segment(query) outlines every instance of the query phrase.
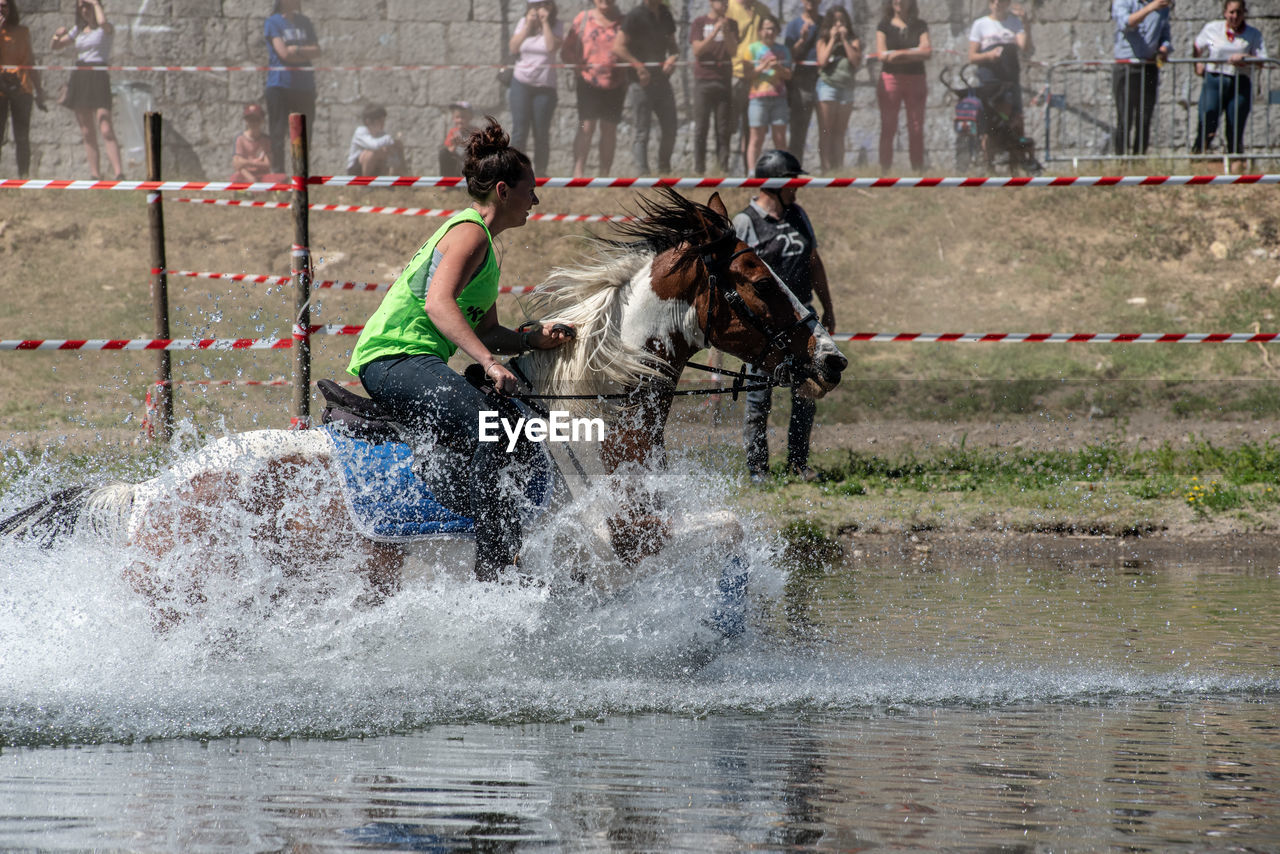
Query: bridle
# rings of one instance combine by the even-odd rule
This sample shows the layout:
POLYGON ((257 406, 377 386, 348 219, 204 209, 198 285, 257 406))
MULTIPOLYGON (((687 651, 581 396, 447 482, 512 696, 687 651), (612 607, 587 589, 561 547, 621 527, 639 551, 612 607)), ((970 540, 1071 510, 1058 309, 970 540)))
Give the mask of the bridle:
MULTIPOLYGON (((718 296, 732 313, 767 339, 758 354, 743 362, 750 367, 761 364, 772 350, 786 353, 786 348, 800 328, 807 334, 818 317, 813 310, 782 327, 753 310, 738 291, 724 282, 734 261, 741 256, 755 252, 748 246, 733 252, 739 238, 731 228, 697 249, 698 259, 706 273, 710 296, 705 327, 700 329, 704 340, 709 342, 718 296)), ((769 376, 746 371, 735 371, 687 361, 683 366, 734 379, 731 385, 699 389, 674 389, 675 378, 665 378, 672 387, 669 393, 675 396, 692 396, 730 393, 735 401, 741 393, 791 385, 817 375, 812 367, 793 354, 787 354, 769 376)), ((507 396, 534 406, 537 401, 564 400, 633 400, 635 392, 610 394, 531 394, 518 392, 507 396)), ((506 365, 525 386, 533 386, 514 358, 506 365)), ((772 275, 749 283, 758 294, 763 283, 777 283, 772 275)), ((489 377, 476 374, 473 381, 479 386, 490 383, 489 377)))
MULTIPOLYGON (((811 308, 806 314, 783 327, 779 327, 768 316, 762 316, 752 309, 738 291, 721 280, 723 276, 726 280, 732 264, 738 257, 755 252, 750 246, 732 252, 732 247, 739 241, 735 231, 729 230, 701 248, 699 260, 706 272, 711 298, 708 307, 706 328, 701 329, 704 339, 709 341, 717 295, 738 319, 758 332, 766 339, 756 357, 743 360, 750 365, 761 365, 771 351, 785 352, 799 328, 810 333, 812 323, 817 322, 816 314, 811 308), (732 253, 724 257, 726 251, 732 253)), ((815 374, 812 368, 793 354, 787 354, 774 372, 771 386, 786 385, 815 374)), ((771 276, 748 283, 759 294, 763 283, 777 281, 771 276)))

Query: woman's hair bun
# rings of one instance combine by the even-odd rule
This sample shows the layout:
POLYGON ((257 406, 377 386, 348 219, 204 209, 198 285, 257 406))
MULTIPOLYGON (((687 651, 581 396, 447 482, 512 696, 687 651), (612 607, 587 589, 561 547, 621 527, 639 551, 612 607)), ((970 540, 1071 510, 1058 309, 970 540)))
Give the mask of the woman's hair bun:
POLYGON ((487 200, 499 181, 514 187, 526 173, 533 171, 529 159, 525 154, 510 146, 510 138, 493 116, 486 116, 487 125, 468 136, 466 148, 466 159, 463 166, 463 176, 466 180, 468 192, 472 198, 482 201, 487 200))
POLYGON ((478 161, 502 152, 509 148, 511 139, 494 117, 486 115, 487 125, 473 132, 468 139, 466 149, 467 158, 478 161))

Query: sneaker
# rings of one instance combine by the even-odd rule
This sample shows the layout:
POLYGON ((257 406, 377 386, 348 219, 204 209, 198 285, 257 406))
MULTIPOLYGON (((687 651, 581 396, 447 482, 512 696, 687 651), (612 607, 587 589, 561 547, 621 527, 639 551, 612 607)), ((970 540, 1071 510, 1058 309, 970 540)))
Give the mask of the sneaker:
POLYGON ((750 475, 750 481, 753 486, 761 487, 767 485, 770 479, 767 472, 752 472, 750 475))

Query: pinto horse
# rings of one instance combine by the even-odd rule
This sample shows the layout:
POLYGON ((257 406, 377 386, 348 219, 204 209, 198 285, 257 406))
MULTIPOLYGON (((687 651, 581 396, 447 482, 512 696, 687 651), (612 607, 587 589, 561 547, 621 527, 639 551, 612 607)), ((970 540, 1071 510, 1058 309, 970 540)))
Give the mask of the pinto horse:
MULTIPOLYGON (((626 485, 628 474, 664 465, 664 435, 676 382, 691 356, 706 347, 717 347, 818 398, 835 386, 847 364, 824 329, 733 230, 718 193, 704 206, 669 190, 640 204, 642 217, 623 227, 616 239, 593 238, 593 255, 576 267, 554 269, 526 305, 527 314, 541 322, 573 324, 577 338, 559 349, 525 352, 508 363, 539 397, 577 413, 603 410, 609 427, 599 449, 601 470, 626 485)), ((394 592, 407 572, 423 565, 469 568, 474 553, 465 531, 440 533, 410 542, 369 535, 354 518, 350 498, 342 489, 343 465, 334 436, 324 430, 293 431, 267 430, 221 437, 152 480, 62 491, 0 523, 0 534, 50 543, 64 535, 85 530, 133 550, 127 576, 132 586, 155 604, 161 622, 177 621, 197 602, 211 573, 235 573, 240 564, 266 558, 287 578, 329 560, 365 576, 374 600, 394 592)), ((673 516, 660 496, 642 487, 621 485, 606 518, 587 520, 592 539, 580 552, 592 571, 575 571, 579 583, 589 576, 608 589, 600 565, 635 568, 646 558, 695 542, 722 557, 734 554, 742 529, 727 511, 673 516)))

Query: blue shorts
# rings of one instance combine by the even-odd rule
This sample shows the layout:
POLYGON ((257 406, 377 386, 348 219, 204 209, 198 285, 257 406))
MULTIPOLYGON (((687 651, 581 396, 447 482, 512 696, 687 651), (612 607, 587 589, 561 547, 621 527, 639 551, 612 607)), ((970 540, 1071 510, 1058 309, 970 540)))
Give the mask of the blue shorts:
POLYGON ((854 87, 844 88, 838 88, 830 85, 819 79, 816 84, 816 99, 820 102, 836 102, 846 105, 851 105, 854 101, 854 87))
POLYGON ((749 99, 748 108, 748 119, 750 128, 781 125, 786 126, 790 121, 790 112, 786 96, 764 96, 749 99))

